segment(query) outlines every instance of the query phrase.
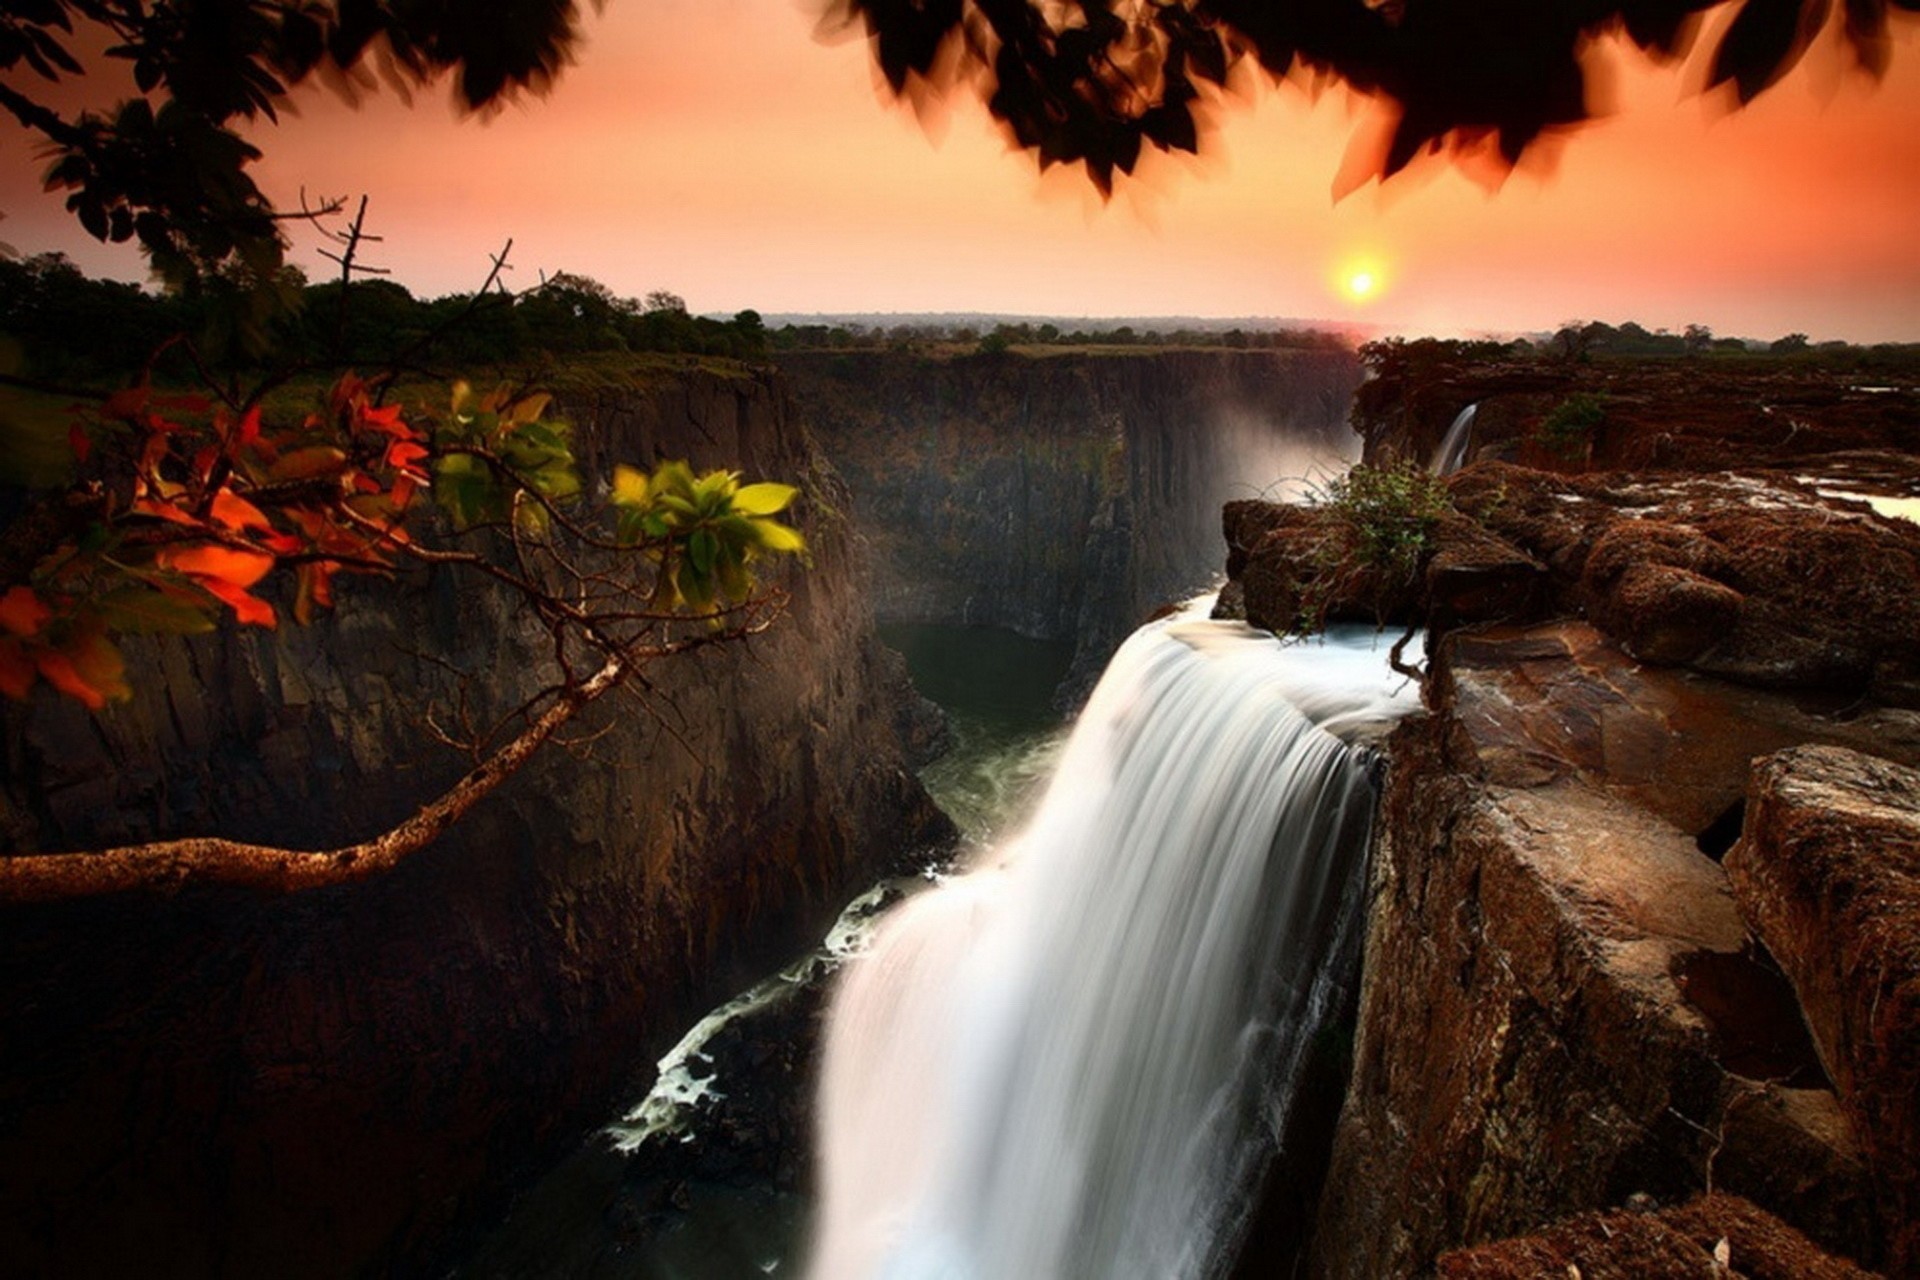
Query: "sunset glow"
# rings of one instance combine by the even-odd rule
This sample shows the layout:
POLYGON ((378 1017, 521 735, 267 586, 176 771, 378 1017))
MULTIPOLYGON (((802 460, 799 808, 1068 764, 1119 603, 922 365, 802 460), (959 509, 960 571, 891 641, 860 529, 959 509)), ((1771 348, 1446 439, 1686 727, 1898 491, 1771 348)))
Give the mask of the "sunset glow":
MULTIPOLYGON (((1355 132, 1379 127, 1371 102, 1239 77, 1200 160, 1148 157, 1104 204, 1076 168, 1040 174, 969 100, 922 120, 879 93, 864 43, 821 44, 791 0, 655 0, 614 4, 589 21, 583 55, 548 98, 513 105, 489 121, 459 120, 442 101, 373 95, 357 111, 315 88, 302 93, 300 115, 260 128, 262 185, 290 206, 301 193, 370 194, 385 266, 423 295, 473 288, 493 251, 512 236, 517 285, 557 269, 594 276, 625 296, 670 288, 698 311, 983 311, 1014 315, 1201 315, 1348 319, 1412 331, 1540 330, 1577 316, 1770 338, 1788 332, 1866 340, 1920 337, 1920 47, 1912 20, 1896 23, 1891 69, 1878 89, 1818 56, 1745 110, 1729 114, 1692 91, 1701 69, 1675 75, 1631 53, 1616 57, 1615 113, 1543 151, 1503 180, 1434 162, 1335 202, 1330 195, 1355 132), (1351 258, 1356 241, 1391 247, 1392 271, 1351 258)), ((92 269, 139 279, 145 270, 131 250, 95 245, 38 185, 40 165, 11 128, 0 131, 0 239, 25 252, 61 248, 92 269)), ((310 237, 296 239, 294 258, 316 276, 327 268, 310 237)))

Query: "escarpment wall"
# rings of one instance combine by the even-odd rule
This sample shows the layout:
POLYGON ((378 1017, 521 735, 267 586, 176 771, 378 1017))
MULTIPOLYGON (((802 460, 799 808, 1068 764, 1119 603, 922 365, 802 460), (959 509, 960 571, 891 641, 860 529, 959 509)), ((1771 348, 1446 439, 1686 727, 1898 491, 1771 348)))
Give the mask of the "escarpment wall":
POLYGON ((1351 454, 1357 444, 1345 420, 1360 374, 1356 356, 1342 351, 1208 350, 984 355, 944 358, 905 352, 816 352, 779 357, 810 423, 855 494, 874 550, 876 611, 881 620, 988 624, 1079 644, 1069 687, 1088 686, 1117 644, 1157 606, 1203 586, 1218 573, 1219 505, 1305 473, 1317 458, 1351 454))
MULTIPOLYGON (((769 372, 668 369, 653 363, 564 395, 587 475, 605 475, 609 460, 679 456, 803 486, 794 517, 811 541, 812 567, 782 570, 791 614, 755 641, 655 665, 644 697, 613 696, 589 712, 573 750, 551 745, 436 845, 375 882, 277 899, 206 890, 0 910, 0 1271, 18 1275, 192 1274, 236 1276, 416 1272, 448 1238, 499 1206, 508 1185, 601 1117, 610 1093, 702 1007, 816 932, 847 897, 900 855, 948 831, 904 766, 894 725, 905 677, 874 640, 846 490, 801 425, 782 381, 769 372)), ((463 759, 433 743, 426 722, 458 723, 460 673, 474 673, 478 723, 536 690, 547 641, 504 596, 468 577, 432 573, 400 582, 342 581, 340 611, 316 624, 133 646, 135 699, 94 718, 41 690, 31 706, 5 708, 4 840, 11 851, 55 850, 204 832, 312 848, 380 831, 459 775, 463 759)))
POLYGON ((1920 490, 1913 389, 1843 385, 1822 371, 1647 364, 1602 367, 1497 365, 1389 395, 1370 382, 1354 414, 1372 458, 1426 459, 1463 402, 1481 405, 1468 465, 1445 482, 1448 508, 1430 524, 1418 572, 1386 582, 1362 554, 1351 514, 1234 503, 1224 513, 1234 578, 1221 601, 1257 624, 1285 629, 1311 599, 1335 617, 1378 611, 1428 629, 1425 713, 1395 729, 1377 833, 1354 1058, 1306 1270, 1314 1276, 1788 1274, 1914 1273, 1912 1216, 1920 1143, 1909 1105, 1920 953, 1912 836, 1920 801, 1920 529, 1901 514, 1920 490), (1542 445, 1541 423, 1576 390, 1602 411, 1562 455, 1542 445))

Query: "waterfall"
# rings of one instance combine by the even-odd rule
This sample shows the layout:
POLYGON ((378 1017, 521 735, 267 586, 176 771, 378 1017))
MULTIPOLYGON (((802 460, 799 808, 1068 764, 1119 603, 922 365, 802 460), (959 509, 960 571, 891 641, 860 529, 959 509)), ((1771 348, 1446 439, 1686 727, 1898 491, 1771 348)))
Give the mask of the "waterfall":
POLYGON ((845 972, 829 1018, 818 1114, 822 1198, 811 1270, 814 1280, 1162 1280, 1213 1275, 1245 1215, 1250 1186, 1284 1127, 1287 1089, 1313 1031, 1338 996, 1327 961, 1355 943, 1371 797, 1367 751, 1347 744, 1416 701, 1370 633, 1297 645, 1189 610, 1139 631, 1118 651, 1080 719, 1030 825, 970 870, 898 907, 845 972))
POLYGON ((1435 475, 1446 476, 1458 470, 1465 463, 1471 436, 1472 425, 1478 408, 1477 402, 1468 405, 1456 416, 1431 458, 1428 469, 1435 475))

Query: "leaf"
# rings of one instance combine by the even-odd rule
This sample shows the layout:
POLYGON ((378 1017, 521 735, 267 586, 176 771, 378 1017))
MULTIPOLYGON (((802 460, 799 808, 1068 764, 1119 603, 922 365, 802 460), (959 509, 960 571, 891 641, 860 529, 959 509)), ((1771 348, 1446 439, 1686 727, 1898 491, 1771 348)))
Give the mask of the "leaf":
POLYGON ((276 558, 266 554, 213 545, 202 545, 197 547, 163 549, 158 558, 162 565, 192 576, 209 586, 216 582, 243 589, 256 583, 272 569, 276 558))
POLYGON ((106 703, 106 695, 83 679, 71 660, 63 654, 52 650, 41 650, 33 655, 36 668, 55 688, 79 700, 91 710, 102 710, 106 703))
POLYGON ((117 632, 141 634, 198 634, 213 630, 216 624, 204 607, 184 597, 136 585, 129 585, 110 592, 98 602, 100 617, 107 627, 117 632))
POLYGON ((16 636, 25 637, 37 634, 53 616, 52 610, 27 586, 18 585, 8 589, 0 599, 0 627, 16 636))
POLYGON ((510 424, 532 424, 542 417, 551 400, 550 393, 537 393, 523 398, 508 409, 505 416, 510 424))
POLYGON ((611 501, 618 505, 630 507, 644 507, 649 503, 650 489, 648 476, 636 468, 623 464, 619 464, 614 467, 611 501))
POLYGON ((272 629, 277 626, 277 616, 271 605, 231 582, 215 578, 195 579, 201 587, 230 606, 241 623, 262 626, 272 629))
POLYGON ((771 516, 785 509, 798 494, 796 486, 767 482, 742 486, 732 497, 732 511, 749 516, 771 516))
POLYGON ((272 525, 264 514, 254 504, 230 490, 222 489, 215 497, 211 507, 211 513, 216 520, 230 529, 241 531, 250 529, 262 532, 271 532, 272 525))
POLYGON ((347 462, 347 454, 334 446, 311 446, 292 451, 282 456, 268 471, 269 479, 276 482, 309 478, 339 472, 347 462))
POLYGON ((718 552, 718 541, 714 533, 707 529, 699 529, 692 534, 688 544, 688 559, 703 578, 711 574, 718 552))
POLYGON ((106 700, 123 701, 132 697, 132 691, 125 678, 125 661, 121 652, 108 637, 103 627, 96 626, 79 633, 69 642, 66 652, 77 676, 91 689, 106 700))
POLYGON ((302 625, 309 625, 316 610, 332 609, 333 601, 331 580, 336 568, 332 564, 321 562, 305 562, 296 567, 296 598, 294 608, 295 620, 302 625))
POLYGON ((753 521, 761 548, 774 553, 795 553, 804 552, 806 548, 805 538, 797 530, 768 519, 757 519, 753 521))

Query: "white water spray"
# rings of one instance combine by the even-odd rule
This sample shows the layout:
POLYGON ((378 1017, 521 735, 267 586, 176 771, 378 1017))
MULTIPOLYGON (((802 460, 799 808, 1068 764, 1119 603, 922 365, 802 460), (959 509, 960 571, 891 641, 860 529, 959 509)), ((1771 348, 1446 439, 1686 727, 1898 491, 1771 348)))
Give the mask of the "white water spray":
POLYGON ((1477 402, 1468 405, 1456 416, 1430 460, 1429 471, 1436 475, 1446 476, 1458 471, 1466 459, 1471 438, 1471 433, 1478 406, 1477 402))
POLYGON ((1366 754, 1341 741, 1412 706, 1418 695, 1390 671, 1374 637, 1288 646, 1238 624, 1213 623, 1192 610, 1137 632, 1116 655, 1079 722, 1030 827, 971 872, 904 904, 879 929, 870 952, 849 964, 830 1017, 818 1119, 823 1196, 811 1273, 818 1280, 1165 1280, 1212 1275, 1243 1216, 1251 1182, 1283 1127, 1285 1102, 1311 1032, 1336 996, 1326 962, 1353 941, 1371 805, 1366 754))

